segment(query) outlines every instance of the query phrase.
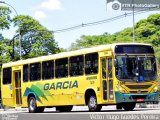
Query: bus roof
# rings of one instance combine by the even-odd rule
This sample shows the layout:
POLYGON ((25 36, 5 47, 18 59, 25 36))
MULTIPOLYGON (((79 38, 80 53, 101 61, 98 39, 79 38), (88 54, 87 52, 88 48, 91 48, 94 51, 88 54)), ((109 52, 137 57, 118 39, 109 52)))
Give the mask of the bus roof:
POLYGON ((66 52, 63 52, 56 54, 44 56, 32 58, 24 60, 20 60, 15 62, 5 63, 1 66, 4 67, 8 67, 20 65, 25 64, 34 63, 36 62, 49 60, 63 58, 72 56, 81 55, 89 53, 102 51, 107 50, 113 50, 116 45, 147 45, 151 46, 152 45, 141 43, 119 43, 115 44, 101 45, 100 45, 89 48, 86 48, 78 50, 66 52))

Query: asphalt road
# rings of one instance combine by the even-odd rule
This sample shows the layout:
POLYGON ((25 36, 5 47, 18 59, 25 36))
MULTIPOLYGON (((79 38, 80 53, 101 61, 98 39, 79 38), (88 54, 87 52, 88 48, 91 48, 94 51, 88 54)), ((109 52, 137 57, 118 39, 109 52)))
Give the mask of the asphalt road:
POLYGON ((56 111, 55 110, 54 108, 46 109, 45 110, 43 113, 28 113, 28 110, 26 109, 10 109, 5 111, 1 110, 0 111, 0 120, 122 120, 130 120, 128 119, 135 120, 160 120, 160 107, 153 108, 151 105, 150 108, 135 108, 134 111, 130 111, 118 110, 117 111, 115 106, 109 106, 103 107, 101 112, 88 112, 88 108, 87 107, 75 106, 71 112, 65 112, 61 113, 56 111))

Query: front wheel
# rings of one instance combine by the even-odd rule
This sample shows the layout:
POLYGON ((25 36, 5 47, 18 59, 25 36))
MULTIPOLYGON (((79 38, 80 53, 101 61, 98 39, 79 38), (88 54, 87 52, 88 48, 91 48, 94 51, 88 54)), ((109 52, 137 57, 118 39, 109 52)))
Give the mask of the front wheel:
POLYGON ((137 103, 123 103, 123 105, 122 106, 125 111, 131 111, 135 108, 136 104, 137 103))
POLYGON ((102 107, 102 105, 98 105, 97 102, 96 96, 94 95, 90 95, 88 101, 88 105, 89 111, 93 112, 98 111, 100 111, 102 107))
POLYGON ((30 113, 39 113, 44 111, 44 107, 37 107, 36 101, 35 97, 30 97, 28 101, 28 108, 30 113))

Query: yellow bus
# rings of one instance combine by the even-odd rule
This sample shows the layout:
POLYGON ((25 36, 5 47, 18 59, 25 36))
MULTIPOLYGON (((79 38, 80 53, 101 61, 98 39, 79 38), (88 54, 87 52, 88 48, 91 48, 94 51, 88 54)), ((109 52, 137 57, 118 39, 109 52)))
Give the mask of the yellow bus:
POLYGON ((39 112, 43 112, 44 108, 51 107, 56 107, 56 110, 61 111, 71 111, 74 105, 87 105, 90 111, 101 111, 102 106, 109 105, 116 105, 118 109, 123 109, 128 111, 134 109, 136 103, 153 102, 158 102, 158 87, 157 74, 156 61, 153 48, 152 46, 147 44, 133 43, 123 43, 119 44, 102 45, 90 48, 67 52, 24 60, 8 63, 2 65, 2 78, 1 82, 2 102, 3 106, 28 108, 30 113, 39 112))

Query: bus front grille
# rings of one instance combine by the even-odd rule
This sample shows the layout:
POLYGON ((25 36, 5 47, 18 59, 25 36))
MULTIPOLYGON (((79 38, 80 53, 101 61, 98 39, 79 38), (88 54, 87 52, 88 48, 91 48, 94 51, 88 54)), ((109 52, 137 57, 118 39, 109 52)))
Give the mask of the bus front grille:
POLYGON ((151 87, 151 85, 126 85, 126 87, 128 87, 130 89, 147 89, 151 87))
POLYGON ((130 91, 130 93, 137 94, 137 93, 140 94, 144 94, 149 92, 147 91, 130 91))

